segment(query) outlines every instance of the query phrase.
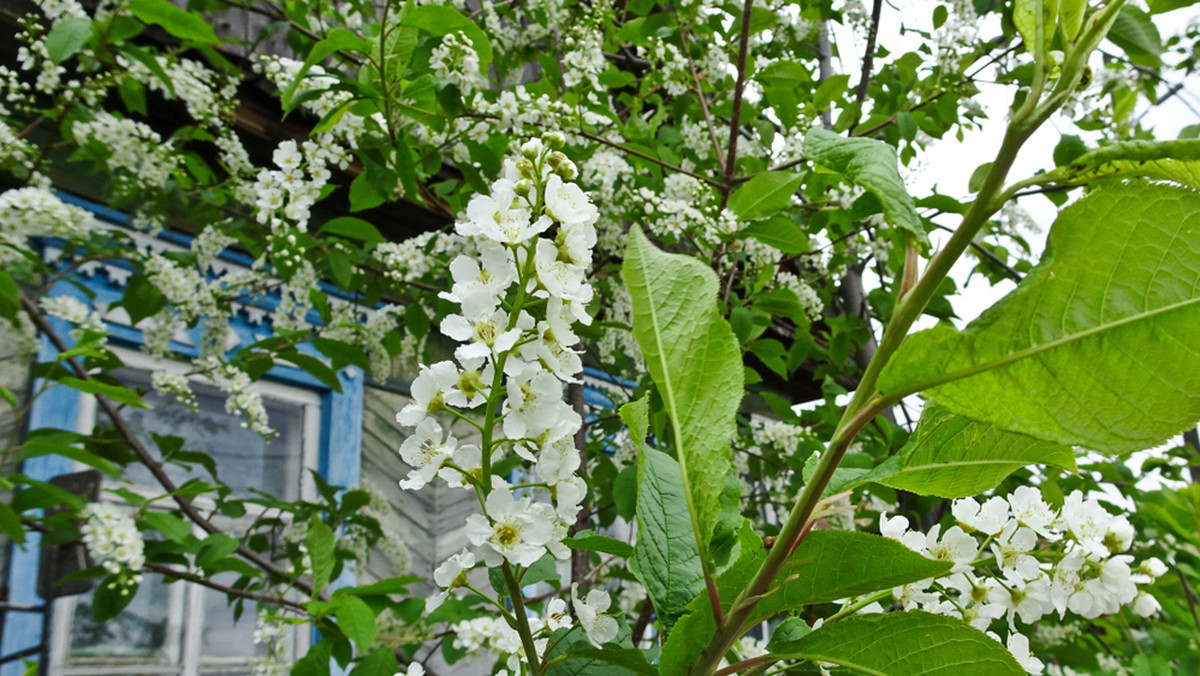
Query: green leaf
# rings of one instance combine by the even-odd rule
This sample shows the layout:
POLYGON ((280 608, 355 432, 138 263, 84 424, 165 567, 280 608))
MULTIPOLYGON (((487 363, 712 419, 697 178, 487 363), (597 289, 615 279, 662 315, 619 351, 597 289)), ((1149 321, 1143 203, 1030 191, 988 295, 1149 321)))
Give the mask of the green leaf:
POLYGON ((619 415, 626 424, 630 430, 633 441, 637 444, 644 443, 648 435, 649 421, 649 399, 647 395, 620 406, 619 415))
POLYGON ((171 513, 150 511, 143 514, 141 518, 143 522, 162 534, 170 540, 181 544, 187 541, 191 534, 191 528, 189 524, 179 517, 171 513))
POLYGON ((739 346, 730 327, 717 311, 718 283, 715 273, 706 264, 690 256, 664 253, 650 243, 638 227, 631 231, 622 273, 631 296, 634 315, 632 328, 671 422, 671 441, 675 448, 695 537, 703 561, 707 561, 706 548, 720 514, 720 497, 727 474, 731 471, 730 440, 736 432, 735 418, 743 393, 742 364, 739 346))
POLYGON ((0 270, 0 317, 7 319, 11 322, 16 322, 16 316, 18 311, 21 306, 21 292, 19 287, 11 275, 6 271, 0 270))
POLYGON ((342 593, 358 596, 376 596, 394 594, 400 594, 405 595, 409 593, 408 587, 415 582, 420 582, 422 578, 411 576, 399 576, 389 578, 367 585, 345 588, 342 593))
POLYGON ((122 386, 105 383, 93 379, 89 380, 84 380, 69 376, 58 379, 59 384, 68 386, 85 393, 103 395, 115 402, 138 408, 148 409, 152 408, 143 401, 139 395, 133 390, 122 386))
POLYGON ((808 133, 804 141, 804 153, 810 160, 841 174, 877 197, 882 206, 885 219, 890 223, 915 235, 922 244, 928 245, 928 239, 912 200, 906 190, 897 168, 897 156, 894 148, 886 143, 872 139, 844 137, 815 125, 808 133))
POLYGON ((1137 7, 1125 3, 1120 10, 1106 36, 1112 42, 1123 49, 1130 60, 1139 65, 1158 69, 1162 64, 1161 57, 1163 49, 1161 36, 1150 15, 1137 7))
POLYGON ((791 172, 768 172, 756 176, 740 186, 729 198, 729 207, 742 221, 752 221, 767 218, 790 206, 792 197, 802 182, 804 176, 791 172))
POLYGON ((81 17, 69 19, 60 20, 46 36, 44 44, 51 62, 57 65, 72 56, 86 43, 92 32, 93 23, 90 19, 81 17))
POLYGON ((59 455, 98 469, 116 478, 121 477, 121 470, 118 465, 85 449, 52 441, 42 441, 31 439, 21 446, 13 458, 13 462, 20 462, 31 458, 49 455, 59 455))
POLYGON ((318 232, 340 236, 358 240, 367 243, 378 243, 386 240, 374 225, 363 219, 355 217, 344 216, 332 219, 321 226, 318 232))
POLYGON ((326 364, 318 358, 292 350, 277 353, 276 356, 295 365, 338 393, 342 393, 342 386, 336 373, 326 364))
POLYGON ((548 676, 581 676, 593 674, 597 676, 623 676, 627 674, 635 674, 645 676, 658 676, 659 672, 648 660, 644 651, 633 648, 615 648, 595 649, 585 642, 579 642, 583 647, 569 649, 561 661, 554 664, 548 672, 548 676))
POLYGON ((6 503, 0 501, 0 533, 2 533, 18 544, 25 543, 25 536, 24 529, 20 517, 12 507, 6 503))
POLYGON ((814 604, 831 602, 946 574, 952 566, 952 562, 931 560, 912 551, 898 542, 879 536, 854 531, 814 530, 808 534, 777 576, 768 595, 756 606, 753 623, 781 612, 814 604))
POLYGON ((213 533, 205 538, 201 547, 195 558, 195 564, 202 568, 206 568, 211 564, 232 554, 238 549, 239 543, 238 539, 222 533, 213 533))
POLYGON ((667 454, 644 446, 638 450, 638 495, 636 509, 638 536, 629 567, 646 589, 664 629, 669 631, 676 618, 683 613, 689 602, 704 589, 704 573, 687 506, 687 499, 679 464, 667 454))
POLYGON ((335 562, 335 542, 333 532, 327 524, 315 514, 310 518, 309 529, 305 537, 305 544, 312 562, 313 588, 312 594, 314 599, 330 580, 335 562))
POLYGON ((136 595, 139 585, 127 579, 124 587, 117 576, 108 576, 99 582, 95 589, 92 599, 92 611, 93 619, 98 623, 103 623, 115 617, 128 606, 136 595))
POLYGON ((848 74, 840 74, 827 77, 822 81, 813 94, 813 104, 816 110, 826 110, 834 100, 842 95, 846 90, 848 86, 850 77, 848 74))
POLYGON ((322 63, 332 55, 338 51, 359 52, 364 52, 369 48, 369 44, 359 36, 343 28, 334 28, 327 33, 324 39, 318 42, 310 49, 304 62, 293 78, 289 86, 281 95, 285 111, 291 110, 299 101, 293 100, 294 93, 313 66, 322 63))
POLYGON ((169 33, 180 39, 216 46, 221 44, 212 27, 199 13, 192 13, 179 8, 166 0, 131 0, 126 7, 132 14, 146 23, 159 25, 169 33))
POLYGON ((492 50, 486 34, 470 19, 452 7, 445 5, 422 5, 407 13, 400 23, 404 25, 417 27, 438 37, 461 31, 470 41, 479 58, 481 72, 486 73, 493 56, 492 50))
POLYGON ((1060 18, 1059 22, 1063 33, 1068 40, 1073 41, 1078 34, 1083 24, 1087 8, 1087 0, 1060 0, 1060 18))
POLYGON ((1042 38, 1041 49, 1044 53, 1048 49, 1054 34, 1058 10, 1059 0, 1015 0, 1013 8, 1013 21, 1022 39, 1027 50, 1031 53, 1036 53, 1038 45, 1037 40, 1037 27, 1038 11, 1040 6, 1042 17, 1042 38))
POLYGON ((754 299, 752 307, 769 313, 774 316, 790 319, 799 327, 809 325, 809 319, 807 313, 801 304, 797 295, 792 289, 778 288, 767 292, 754 299))
POLYGON ((628 559, 633 555, 634 548, 626 542, 609 537, 597 534, 590 530, 584 530, 565 540, 564 544, 571 549, 593 551, 612 555, 628 559))
POLYGON ((1039 184, 1080 185, 1090 185, 1105 178, 1139 177, 1170 181, 1200 190, 1200 140, 1189 139, 1163 142, 1147 141, 1127 141, 1113 144, 1078 156, 1065 166, 1061 166, 1038 177, 1039 184))
POLYGON ((753 223, 741 229, 739 236, 743 238, 752 238, 789 255, 801 254, 810 251, 808 235, 787 217, 782 215, 777 215, 767 220, 753 223))
POLYGON ((881 375, 878 389, 888 397, 920 391, 955 412, 1005 429, 1064 444, 1120 453, 1154 446, 1200 420, 1200 354, 1194 348, 1200 320, 1200 195, 1188 189, 1149 183, 1109 184, 1098 188, 1061 212, 1050 233, 1043 261, 1013 291, 960 333, 944 325, 908 337, 881 375))
MULTIPOLYGON (((942 575, 952 567, 952 562, 930 560, 887 538, 853 531, 813 530, 805 538, 772 583, 771 590, 762 598, 748 622, 751 626, 779 614, 806 606, 864 594, 942 575)), ((690 612, 682 618, 664 646, 661 663, 663 676, 682 675, 701 653, 716 629, 707 596, 698 596, 688 607, 690 612)), ((745 524, 739 534, 737 559, 717 577, 718 594, 725 609, 749 583, 758 570, 766 554, 761 538, 745 524)))
POLYGON ((398 673, 402 673, 392 647, 381 647, 362 658, 351 673, 351 676, 393 676, 398 673))
POLYGON ((798 640, 776 645, 773 654, 782 659, 802 659, 837 664, 854 672, 876 676, 918 676, 926 674, 986 674, 990 676, 1024 676, 1025 671, 1003 645, 959 619, 918 611, 863 615, 827 624, 798 640))
POLYGON ((993 425, 958 415, 930 401, 925 407, 915 433, 897 454, 866 474, 859 477, 856 483, 871 481, 923 495, 933 495, 944 498, 957 498, 973 496, 996 487, 1010 473, 1022 467, 1039 464, 1047 464, 1075 471, 1075 455, 1071 447, 1000 429, 993 425))
POLYGON ((343 596, 340 605, 334 613, 339 626, 345 635, 357 645, 360 651, 365 651, 371 644, 377 635, 376 620, 375 614, 367 604, 360 598, 356 596, 343 596))

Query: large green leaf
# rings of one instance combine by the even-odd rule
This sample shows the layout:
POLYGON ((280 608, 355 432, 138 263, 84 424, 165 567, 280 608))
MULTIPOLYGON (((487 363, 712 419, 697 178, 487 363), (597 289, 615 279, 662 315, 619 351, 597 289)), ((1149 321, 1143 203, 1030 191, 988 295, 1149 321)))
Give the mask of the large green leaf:
POLYGON ((956 414, 932 401, 925 406, 915 433, 897 454, 869 472, 859 477, 856 483, 871 481, 919 494, 950 498, 973 496, 995 487, 1010 473, 1024 466, 1039 464, 1048 464, 1071 470, 1075 469, 1074 451, 1071 447, 1009 431, 956 414))
POLYGON ((676 618, 683 613, 689 602, 704 589, 704 574, 687 507, 687 501, 679 464, 667 454, 642 445, 638 455, 638 497, 636 507, 638 535, 630 567, 646 589, 664 629, 669 631, 676 618))
POLYGON ((845 176, 871 193, 880 200, 885 218, 888 222, 913 234, 922 244, 928 244, 928 238, 917 214, 912 198, 907 192, 897 168, 897 157, 895 149, 886 143, 872 139, 844 137, 815 125, 807 134, 803 146, 804 152, 808 159, 845 176))
POLYGON ((759 220, 773 215, 789 206, 793 195, 800 186, 804 176, 791 172, 781 172, 777 171, 764 173, 754 177, 739 187, 730 197, 729 208, 743 221, 759 220))
POLYGON ((1068 164, 1037 177, 1038 184, 1089 185, 1101 179, 1120 177, 1141 177, 1175 182, 1187 186, 1200 189, 1200 140, 1176 140, 1163 142, 1147 141, 1127 141, 1114 144, 1083 154, 1068 164))
POLYGON ((712 269, 693 257, 662 252, 649 242, 639 228, 632 228, 623 267, 624 281, 633 301, 633 331, 671 422, 672 439, 681 471, 689 513, 702 561, 706 561, 707 544, 720 517, 720 497, 727 474, 731 471, 730 442, 736 431, 735 418, 744 391, 741 354, 734 333, 717 311, 718 281, 712 269))
POLYGON ((879 676, 915 676, 928 675, 953 676, 972 673, 990 676, 1023 676, 1025 671, 1003 645, 961 620, 919 611, 853 617, 828 624, 797 640, 776 645, 773 653, 782 659, 801 659, 837 664, 854 672, 879 676))
POLYGON ((1124 50, 1129 59, 1136 64, 1152 68, 1159 68, 1162 64, 1161 57, 1163 50, 1162 40, 1157 28, 1149 14, 1142 10, 1129 4, 1125 4, 1117 15, 1106 37, 1124 50))
POLYGON ((145 23, 158 25, 177 38, 215 46, 221 44, 211 25, 200 14, 186 11, 165 0, 131 0, 127 6, 128 11, 145 23))
POLYGON ((1200 332, 1200 195, 1186 188, 1140 183, 1103 186, 1064 210, 1052 228, 1043 260, 1019 287, 961 332, 942 325, 910 337, 881 374, 879 391, 892 396, 920 391, 956 412, 1002 428, 1061 443, 1120 453, 1155 446, 1200 419, 1200 354, 1194 343, 1200 332))
MULTIPOLYGON (((931 560, 910 550, 898 542, 874 535, 849 531, 815 530, 810 532, 776 577, 770 590, 757 605, 748 623, 753 625, 779 614, 806 606, 864 594, 946 574, 952 566, 952 562, 931 560)), ((715 631, 715 623, 706 597, 700 596, 689 605, 690 613, 681 619, 664 647, 662 661, 664 676, 686 672, 686 667, 696 660, 715 631)), ((757 536, 743 532, 739 538, 740 547, 737 559, 717 579, 718 594, 726 607, 747 586, 765 558, 766 552, 757 536)))
POLYGON ((493 53, 486 34, 475 22, 451 6, 430 4, 417 7, 405 15, 401 22, 404 25, 416 27, 440 37, 451 33, 460 32, 470 41, 479 58, 480 71, 486 74, 493 57, 493 53))

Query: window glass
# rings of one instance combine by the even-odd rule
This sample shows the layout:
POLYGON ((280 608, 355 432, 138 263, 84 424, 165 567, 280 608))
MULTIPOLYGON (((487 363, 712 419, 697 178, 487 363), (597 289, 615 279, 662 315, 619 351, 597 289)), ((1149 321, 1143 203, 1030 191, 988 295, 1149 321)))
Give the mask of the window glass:
POLYGON ((94 661, 96 657, 111 660, 164 663, 175 663, 179 658, 180 627, 178 621, 172 622, 172 614, 179 618, 183 613, 182 585, 173 587, 164 584, 159 576, 147 575, 129 606, 118 616, 104 623, 96 623, 92 614, 92 592, 79 596, 75 605, 71 634, 69 656, 72 661, 94 661))
MULTIPOLYGON (((204 614, 204 621, 201 631, 201 652, 204 657, 249 657, 265 654, 265 646, 255 644, 253 640, 256 621, 256 605, 252 601, 244 603, 241 617, 235 621, 235 606, 229 604, 225 595, 214 590, 204 588, 200 593, 204 614)), ((237 579, 238 575, 231 573, 215 576, 214 581, 224 584, 231 584, 237 579)))
MULTIPOLYGON (((142 397, 152 409, 125 409, 124 416, 139 437, 151 450, 156 449, 152 434, 175 436, 185 440, 183 450, 208 453, 216 462, 218 475, 233 491, 236 497, 251 497, 253 488, 287 500, 297 498, 302 458, 302 406, 269 400, 264 400, 271 425, 280 434, 268 442, 259 434, 241 426, 242 418, 225 412, 223 393, 202 387, 195 387, 198 410, 194 412, 171 396, 164 396, 150 390, 142 397)), ((147 469, 140 465, 130 465, 125 477, 134 484, 155 486, 156 482, 147 469)), ((202 468, 191 474, 182 467, 169 463, 164 466, 167 473, 177 484, 192 478, 207 476, 202 468)), ((136 386, 148 382, 143 373, 123 374, 122 380, 136 386)))

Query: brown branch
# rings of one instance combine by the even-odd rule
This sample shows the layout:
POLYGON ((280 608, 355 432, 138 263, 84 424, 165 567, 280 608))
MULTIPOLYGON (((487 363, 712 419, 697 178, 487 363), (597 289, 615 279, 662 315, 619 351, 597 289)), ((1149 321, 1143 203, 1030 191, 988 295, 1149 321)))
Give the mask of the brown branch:
POLYGON ((686 31, 681 28, 680 38, 684 53, 688 61, 689 67, 695 82, 696 91, 706 123, 713 148, 719 171, 723 176, 726 172, 726 168, 717 137, 713 121, 703 89, 702 84, 688 45, 686 37, 686 31))
POLYGON ((202 576, 153 562, 146 562, 143 568, 159 574, 194 583, 228 595, 289 608, 298 612, 308 614, 302 604, 284 598, 262 593, 244 590, 220 584, 202 576))
POLYGON ((860 106, 855 122, 850 127, 851 132, 861 119, 861 104, 865 99, 868 92, 873 68, 873 61, 882 9, 882 0, 874 0, 870 25, 863 56, 860 79, 856 88, 855 100, 860 106))
POLYGON ((743 9, 738 60, 738 75, 732 105, 728 151, 727 157, 724 165, 724 181, 722 187, 722 209, 726 205, 734 184, 733 179, 736 168, 737 146, 739 135, 742 102, 747 76, 747 59, 749 48, 749 37, 753 0, 745 0, 743 9))
MULTIPOLYGON (((137 457, 148 469, 165 491, 169 493, 184 514, 205 532, 212 534, 222 532, 199 512, 186 496, 177 493, 178 488, 133 431, 124 419, 115 403, 104 394, 95 394, 96 400, 137 457)), ((236 551, 241 556, 269 574, 287 582, 304 593, 312 594, 311 584, 295 579, 272 562, 240 542, 236 551)), ((22 294, 21 303, 31 320, 61 353, 69 350, 67 345, 48 322, 31 299, 22 294)), ((66 360, 81 381, 95 380, 76 358, 72 357, 66 360)))

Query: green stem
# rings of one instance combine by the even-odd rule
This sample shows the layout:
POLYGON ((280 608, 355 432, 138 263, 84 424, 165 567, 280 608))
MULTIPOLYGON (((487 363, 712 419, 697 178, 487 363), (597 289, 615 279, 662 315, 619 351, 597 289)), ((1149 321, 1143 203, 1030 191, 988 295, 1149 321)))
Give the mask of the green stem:
POLYGON ((838 621, 856 613, 863 608, 874 603, 881 601, 892 596, 892 589, 878 591, 868 595, 851 604, 845 606, 833 615, 826 619, 825 624, 838 621))
POLYGON ((505 561, 502 565, 502 570, 513 607, 513 614, 517 624, 516 628, 520 636, 525 655, 531 674, 539 674, 539 657, 536 646, 532 637, 532 631, 526 614, 522 591, 509 563, 505 561))

